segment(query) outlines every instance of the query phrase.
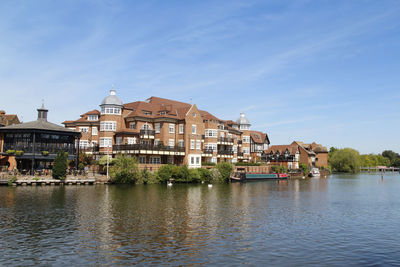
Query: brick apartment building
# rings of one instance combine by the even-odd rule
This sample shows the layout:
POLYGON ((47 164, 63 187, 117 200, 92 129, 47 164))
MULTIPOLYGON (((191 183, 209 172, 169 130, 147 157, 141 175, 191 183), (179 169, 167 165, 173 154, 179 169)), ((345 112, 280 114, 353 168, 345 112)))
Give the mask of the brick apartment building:
POLYGON ((116 91, 112 89, 109 96, 105 97, 100 106, 100 111, 96 109, 85 113, 78 120, 62 122, 66 127, 81 132, 82 136, 79 142, 80 149, 88 153, 94 153, 98 158, 108 153, 115 155, 121 153, 138 157, 140 164, 186 164, 190 167, 201 167, 202 162, 211 162, 215 163, 224 161, 229 162, 255 161, 260 157, 262 152, 268 149, 270 142, 266 133, 250 130, 250 123, 243 113, 237 121, 227 120, 222 120, 206 111, 198 109, 196 105, 157 97, 151 97, 145 101, 138 101, 124 104, 116 95, 116 91))

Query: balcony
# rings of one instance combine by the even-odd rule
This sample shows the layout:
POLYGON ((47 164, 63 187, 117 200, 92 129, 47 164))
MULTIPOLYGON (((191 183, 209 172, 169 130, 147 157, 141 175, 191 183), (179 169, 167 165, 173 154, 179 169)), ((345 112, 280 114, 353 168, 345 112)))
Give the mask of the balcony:
POLYGON ((234 154, 233 150, 218 150, 218 157, 233 158, 233 154, 234 154))
POLYGON ((147 154, 168 155, 179 155, 184 156, 185 154, 185 147, 179 146, 175 146, 173 147, 161 145, 143 144, 128 144, 124 145, 114 145, 113 148, 113 152, 114 154, 118 153, 133 154, 147 154))
POLYGON ((79 152, 84 153, 86 153, 91 154, 89 153, 99 152, 99 147, 97 144, 96 146, 86 147, 81 147, 79 148, 79 152))
POLYGON ((242 140, 238 140, 237 143, 238 145, 242 145, 242 140))
POLYGON ((140 130, 140 137, 144 139, 154 139, 155 131, 156 130, 140 130))
POLYGON ((212 156, 214 151, 215 150, 209 149, 203 149, 202 152, 202 156, 212 156))
POLYGON ((233 145, 234 141, 233 138, 220 137, 219 139, 218 137, 217 144, 226 145, 233 145))

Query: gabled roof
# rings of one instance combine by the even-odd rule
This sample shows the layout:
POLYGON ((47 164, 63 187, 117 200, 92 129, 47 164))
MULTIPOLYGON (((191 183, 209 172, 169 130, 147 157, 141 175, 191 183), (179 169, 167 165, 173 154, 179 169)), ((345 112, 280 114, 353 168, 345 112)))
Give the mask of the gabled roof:
POLYGON ((89 111, 87 112, 81 115, 81 116, 88 115, 100 115, 101 114, 99 110, 95 109, 91 111, 89 111))
POLYGON ((5 111, 1 110, 0 111, 0 124, 6 126, 15 124, 19 124, 20 122, 17 115, 15 114, 6 114, 5 111))
POLYGON ((266 152, 267 154, 271 153, 271 150, 275 155, 277 151, 278 152, 281 154, 284 154, 287 149, 291 155, 295 155, 298 150, 298 146, 294 145, 272 145, 274 146, 270 146, 268 150, 266 152))
POLYGON ((269 136, 265 133, 258 131, 250 131, 250 135, 254 142, 256 143, 260 143, 264 144, 267 138, 267 142, 268 144, 270 143, 268 137, 269 136))
POLYGON ((25 123, 17 124, 0 128, 0 131, 15 130, 39 130, 54 131, 63 132, 74 133, 81 134, 74 131, 76 130, 74 130, 68 129, 62 126, 42 120, 38 119, 38 120, 25 123))

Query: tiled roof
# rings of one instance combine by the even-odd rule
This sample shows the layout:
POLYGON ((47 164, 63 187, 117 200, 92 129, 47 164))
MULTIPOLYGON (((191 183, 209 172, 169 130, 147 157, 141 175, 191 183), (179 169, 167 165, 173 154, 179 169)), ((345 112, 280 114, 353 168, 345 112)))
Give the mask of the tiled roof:
POLYGON ((279 152, 281 154, 285 153, 286 150, 288 150, 291 155, 295 155, 298 150, 298 146, 294 145, 272 145, 274 146, 270 146, 268 150, 266 152, 267 154, 271 153, 271 151, 275 154, 277 152, 279 152))
POLYGON ((268 138, 266 133, 265 133, 258 131, 250 131, 250 135, 254 142, 257 143, 264 143, 266 138, 268 138))
POLYGON ((4 125, 5 126, 16 124, 19 124, 20 122, 17 115, 15 114, 5 114, 5 111, 1 111, 0 114, 0 124, 4 125))
POLYGON ((101 114, 99 110, 94 109, 94 110, 87 112, 81 115, 81 116, 86 115, 100 115, 101 114))

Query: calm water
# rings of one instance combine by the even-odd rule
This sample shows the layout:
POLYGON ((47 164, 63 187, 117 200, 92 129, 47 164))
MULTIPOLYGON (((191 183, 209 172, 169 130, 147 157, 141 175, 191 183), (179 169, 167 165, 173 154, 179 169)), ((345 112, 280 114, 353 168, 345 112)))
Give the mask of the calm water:
POLYGON ((164 185, 138 186, 129 187, 121 186, 11 187, 0 187, 0 265, 102 265, 222 265, 261 265, 300 266, 307 265, 330 266, 355 266, 400 265, 400 174, 386 174, 383 181, 379 175, 334 175, 327 179, 314 179, 293 181, 216 185, 209 189, 206 185, 174 185, 171 189, 164 185))

